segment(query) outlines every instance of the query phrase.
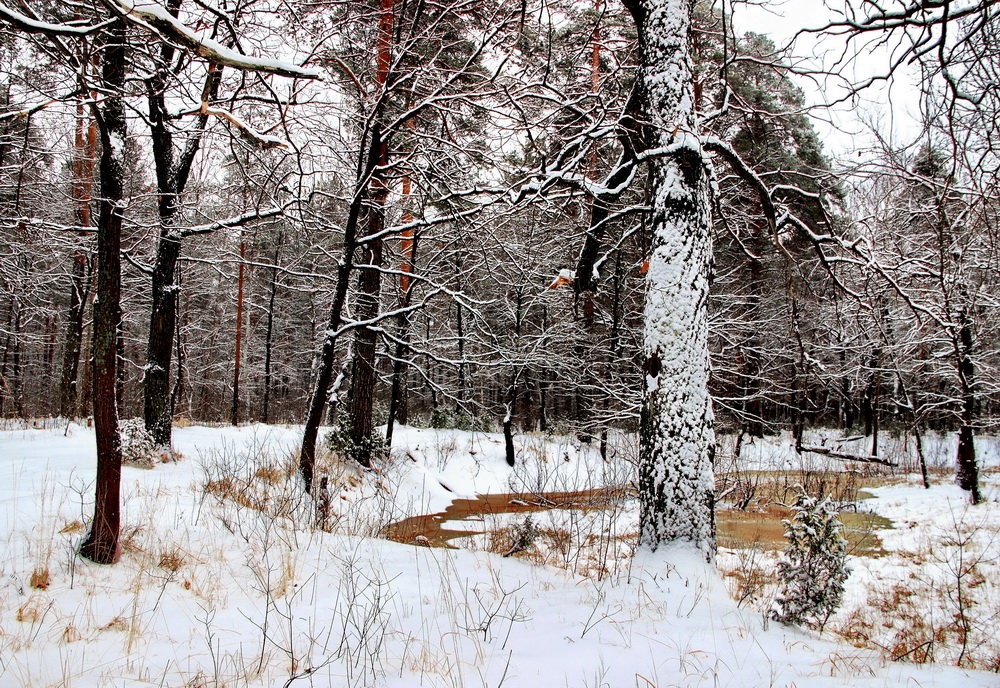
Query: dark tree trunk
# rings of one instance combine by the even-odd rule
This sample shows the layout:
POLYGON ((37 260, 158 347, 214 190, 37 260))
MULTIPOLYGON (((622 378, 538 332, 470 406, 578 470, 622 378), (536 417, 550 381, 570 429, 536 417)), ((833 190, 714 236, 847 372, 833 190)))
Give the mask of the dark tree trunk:
POLYGON ((510 391, 510 402, 506 408, 506 413, 502 425, 505 444, 505 453, 506 463, 512 468, 515 464, 516 458, 515 453, 512 428, 513 424, 513 408, 516 403, 516 388, 513 382, 510 391))
MULTIPOLYGON (((351 386, 349 396, 350 407, 351 438, 357 450, 354 457, 364 468, 372 465, 371 440, 373 433, 373 412, 377 374, 375 357, 377 345, 375 327, 363 326, 356 329, 354 335, 351 386)), ((364 241, 363 247, 365 267, 359 269, 357 302, 355 309, 357 319, 364 321, 376 318, 379 313, 383 246, 382 239, 364 241)), ((380 192, 372 200, 372 204, 367 210, 367 236, 378 234, 384 227, 384 193, 380 192)))
MULTIPOLYGON (((383 240, 380 235, 385 226, 385 206, 388 190, 383 172, 389 161, 389 134, 384 125, 385 110, 384 106, 373 114, 372 143, 377 152, 377 165, 369 176, 370 201, 365 208, 365 239, 359 242, 364 255, 365 267, 361 268, 358 280, 357 319, 363 321, 375 319, 379 313, 383 254, 383 240)), ((377 334, 374 327, 365 325, 356 329, 354 335, 352 375, 349 397, 350 405, 350 436, 357 450, 354 457, 363 467, 371 467, 372 460, 373 412, 377 374, 375 357, 377 345, 377 334)), ((381 91, 388 87, 394 22, 394 0, 381 0, 378 33, 376 84, 381 91)))
MULTIPOLYGON (((170 394, 170 402, 171 418, 185 392, 185 348, 183 338, 184 323, 182 306, 179 300, 180 295, 181 281, 180 267, 178 266, 176 277, 178 303, 176 305, 177 316, 176 320, 174 341, 176 362, 176 370, 175 381, 170 394)), ((190 413, 190 401, 189 408, 190 413)))
POLYGON ((77 415, 79 365, 82 347, 85 309, 89 278, 89 261, 86 254, 81 251, 74 255, 70 284, 70 301, 67 317, 64 344, 64 351, 61 374, 59 416, 71 418, 77 415))
MULTIPOLYGON (((410 315, 405 310, 412 304, 413 290, 413 282, 409 275, 412 271, 416 256, 417 238, 411 233, 403 242, 404 261, 402 266, 400 283, 401 293, 400 306, 405 311, 398 316, 397 338, 393 366, 389 409, 386 432, 386 445, 391 447, 395 423, 398 419, 400 423, 406 424, 408 420, 407 387, 408 367, 404 360, 410 351, 409 347, 411 324, 410 315)), ((408 184, 404 181, 404 198, 409 192, 408 184)), ((403 218, 405 222, 413 219, 408 214, 403 218)))
POLYGON ((238 284, 236 310, 235 348, 234 355, 234 370, 230 416, 230 424, 234 426, 238 425, 239 421, 240 382, 241 372, 244 309, 245 281, 245 263, 247 246, 245 240, 241 239, 240 246, 240 260, 238 268, 238 284))
POLYGON ((749 260, 749 276, 747 313, 751 333, 744 348, 745 354, 742 389, 745 432, 752 437, 761 438, 764 433, 761 380, 762 368, 761 357, 762 341, 761 337, 762 321, 762 304, 765 288, 765 274, 763 260, 765 245, 762 227, 754 227, 750 248, 753 254, 749 260))
POLYGON ((173 412, 170 390, 170 369, 176 326, 178 291, 175 281, 176 268, 181 246, 180 239, 164 233, 160 240, 152 276, 152 289, 153 299, 147 350, 147 361, 144 380, 144 423, 158 446, 169 447, 171 442, 172 416, 173 412))
POLYGON ((262 422, 266 424, 270 422, 270 400, 272 384, 272 348, 274 313, 274 307, 278 284, 278 263, 283 240, 283 231, 279 231, 277 237, 272 263, 265 328, 265 337, 263 394, 261 416, 262 422))
POLYGON ((927 466, 925 456, 923 449, 922 436, 921 434, 922 430, 918 422, 914 422, 912 429, 915 445, 917 455, 921 472, 922 484, 925 489, 929 489, 930 485, 927 466))
POLYGON ((308 409, 299 456, 299 471, 307 491, 311 491, 314 473, 317 436, 327 402, 327 395, 332 381, 338 333, 343 324, 343 313, 349 289, 349 282, 354 264, 354 254, 358 246, 357 234, 360 214, 367 200, 369 180, 380 158, 379 132, 373 132, 364 165, 359 169, 357 189, 348 212, 343 241, 342 256, 337 268, 337 279, 320 357, 315 385, 308 409))
MULTIPOLYGON (((171 441, 174 396, 170 388, 170 377, 174 339, 176 335, 179 285, 176 276, 183 235, 176 225, 180 207, 179 198, 186 186, 194 159, 199 149, 208 116, 200 114, 180 156, 174 161, 173 134, 169 126, 165 95, 169 70, 176 50, 165 42, 161 48, 158 68, 146 83, 153 154, 157 183, 160 236, 152 274, 152 302, 146 364, 143 381, 144 424, 158 446, 169 448, 171 441)), ((211 66, 203 94, 209 101, 216 96, 222 69, 211 66)), ((176 16, 182 0, 169 0, 168 10, 176 16)))
POLYGON ((959 313, 959 328, 957 345, 959 377, 961 397, 961 425, 959 429, 959 439, 957 453, 957 471, 956 478, 958 485, 969 493, 972 504, 980 504, 983 500, 979 484, 974 431, 976 415, 975 370, 972 358, 973 340, 972 327, 964 307, 959 313))
POLYGON ((105 99, 100 118, 102 149, 100 160, 101 199, 99 205, 97 248, 97 300, 94 307, 93 340, 93 403, 97 453, 97 468, 95 510, 90 532, 81 547, 81 555, 97 563, 108 564, 115 562, 119 553, 120 511, 120 480, 122 456, 118 425, 117 392, 117 341, 121 312, 121 265, 120 261, 124 164, 122 159, 127 133, 123 95, 127 61, 125 40, 127 32, 124 20, 117 18, 108 31, 103 60, 102 76, 105 99))

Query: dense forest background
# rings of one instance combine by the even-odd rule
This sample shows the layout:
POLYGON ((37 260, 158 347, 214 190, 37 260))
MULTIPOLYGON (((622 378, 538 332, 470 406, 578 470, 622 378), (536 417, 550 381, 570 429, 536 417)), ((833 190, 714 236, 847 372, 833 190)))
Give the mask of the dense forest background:
MULTIPOLYGON (((176 421, 302 423, 325 367, 330 369, 323 423, 346 419, 356 442, 384 423, 499 428, 507 417, 516 429, 575 433, 599 443, 609 429, 636 429, 642 384, 641 344, 650 198, 642 161, 649 135, 636 107, 636 27, 614 3, 424 3, 386 0, 382 3, 168 4, 171 14, 233 52, 283 57, 316 73, 291 75, 206 62, 133 22, 123 29, 122 130, 122 315, 117 338, 119 414, 157 425, 157 403, 176 421)), ((942 50, 911 49, 924 74, 921 135, 903 143, 869 132, 876 145, 838 162, 825 156, 792 65, 766 36, 737 33, 722 6, 701 3, 691 38, 696 104, 713 167, 712 391, 717 428, 751 437, 809 426, 839 427, 871 437, 870 454, 878 456, 878 431, 987 430, 997 418, 997 216, 995 136, 995 25, 986 10, 952 19, 965 32, 961 41, 945 38, 940 21, 921 28, 942 50)), ((107 96, 100 69, 110 39, 99 33, 57 38, 13 23, 0 38, 0 412, 5 417, 87 416, 90 409, 98 160, 109 140, 96 131, 107 96)), ((34 9, 69 26, 101 22, 101 9, 53 4, 34 9)))

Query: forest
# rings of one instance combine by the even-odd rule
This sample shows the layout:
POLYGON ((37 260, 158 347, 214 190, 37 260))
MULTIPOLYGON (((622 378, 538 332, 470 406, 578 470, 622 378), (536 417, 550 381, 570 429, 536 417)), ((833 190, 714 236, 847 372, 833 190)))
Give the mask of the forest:
POLYGON ((837 0, 784 16, 782 3, 745 0, 213 0, 9 0, 0 6, 0 518, 8 560, 0 564, 0 685, 109 685, 699 685, 990 685, 1000 667, 1000 501, 1000 195, 1000 7, 991 0, 837 0), (540 611, 550 599, 579 625, 569 632, 540 611), (406 607, 422 575, 440 595, 406 607), (568 663, 537 661, 532 644, 568 663))

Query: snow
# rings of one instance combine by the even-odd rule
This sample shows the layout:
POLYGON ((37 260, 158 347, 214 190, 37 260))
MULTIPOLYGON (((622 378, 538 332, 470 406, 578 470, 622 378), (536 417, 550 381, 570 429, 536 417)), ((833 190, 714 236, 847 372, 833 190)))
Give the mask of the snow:
POLYGON ((319 70, 302 67, 289 62, 270 58, 248 56, 231 49, 213 39, 202 36, 185 25, 174 17, 160 4, 146 0, 115 0, 116 4, 133 19, 151 26, 156 32, 165 32, 168 38, 172 38, 195 50, 201 56, 216 62, 240 69, 267 72, 298 78, 319 79, 323 76, 319 70))
MULTIPOLYGON (((286 516, 273 517, 205 491, 207 478, 286 464, 301 428, 269 426, 177 428, 173 446, 184 458, 147 470, 123 467, 124 555, 115 566, 95 566, 74 556, 89 512, 95 465, 93 430, 73 424, 0 432, 0 594, 0 686, 279 685, 356 686, 761 686, 993 686, 996 676, 944 666, 889 665, 869 652, 776 624, 730 600, 721 579, 699 551, 679 546, 639 552, 626 568, 600 579, 485 552, 414 547, 342 531, 324 532, 308 527, 309 504, 289 481, 292 504, 286 516), (45 568, 51 577, 46 590, 30 587, 32 572, 45 568)), ((456 496, 528 486, 558 490, 613 483, 630 473, 619 464, 604 464, 595 449, 563 437, 517 436, 519 467, 505 466, 502 435, 403 427, 395 433, 395 457, 379 474, 343 469, 348 486, 333 498, 344 524, 438 511, 456 496)), ((956 496, 948 488, 918 495, 903 485, 878 494, 898 519, 917 518, 956 496)), ((275 486, 268 508, 278 508, 282 488, 275 486)))
POLYGON ((0 16, 23 30, 35 33, 42 33, 75 36, 84 36, 97 30, 111 22, 107 21, 94 25, 55 24, 32 19, 10 8, 4 4, 0 4, 0 16))

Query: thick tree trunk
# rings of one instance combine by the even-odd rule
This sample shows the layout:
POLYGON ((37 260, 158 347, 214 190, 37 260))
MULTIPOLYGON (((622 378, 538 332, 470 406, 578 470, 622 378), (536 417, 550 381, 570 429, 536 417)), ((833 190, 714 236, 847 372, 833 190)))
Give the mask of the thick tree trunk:
POLYGON ((382 147, 378 131, 372 133, 364 164, 359 171, 357 188, 349 210, 345 227, 341 260, 337 268, 337 279, 319 361, 315 385, 308 409, 299 456, 299 471, 307 491, 311 491, 314 477, 317 436, 327 402, 327 397, 332 380, 338 333, 343 324, 343 314, 349 289, 349 282, 354 266, 354 254, 358 247, 358 229, 360 217, 369 195, 369 181, 381 157, 382 147))
MULTIPOLYGON (((372 465, 371 440, 373 433, 373 410, 377 375, 376 364, 377 333, 373 327, 363 326, 355 330, 353 348, 354 352, 349 400, 351 430, 351 439, 358 450, 354 457, 364 468, 372 465)), ((381 238, 366 241, 363 245, 365 267, 360 268, 358 280, 358 294, 355 312, 357 320, 372 320, 379 314, 383 244, 381 238)), ((380 233, 384 227, 384 193, 379 193, 368 209, 367 235, 380 233)))
POLYGON ((147 363, 144 373, 144 422, 157 445, 169 448, 171 441, 172 419, 173 413, 170 390, 170 371, 176 326, 178 289, 174 279, 181 246, 180 240, 166 233, 161 236, 152 276, 152 306, 147 347, 147 363))
POLYGON ((643 342, 645 387, 641 412, 639 484, 640 516, 640 545, 654 550, 662 544, 678 541, 694 544, 709 560, 715 557, 713 473, 714 431, 708 384, 709 364, 707 334, 707 312, 711 259, 709 183, 693 110, 692 77, 688 43, 693 4, 687 0, 624 0, 639 29, 646 117, 654 129, 652 145, 671 151, 652 163, 651 218, 652 242, 647 281, 643 342))
MULTIPOLYGON (((385 226, 385 205, 388 192, 384 176, 384 169, 389 163, 389 133, 384 129, 384 106, 373 118, 372 141, 378 152, 377 164, 370 177, 370 203, 366 206, 365 239, 360 242, 365 258, 366 267, 361 268, 358 281, 357 319, 362 321, 375 319, 379 313, 383 254, 383 240, 380 235, 385 226)), ((357 450, 355 458, 363 467, 370 467, 372 460, 373 413, 376 378, 376 331, 374 327, 362 326, 355 330, 353 351, 354 355, 350 393, 350 436, 357 450)), ((376 84, 381 90, 388 86, 394 18, 394 0, 381 0, 378 40, 376 84)))
POLYGON ((124 20, 118 18, 108 31, 102 74, 105 98, 101 119, 102 150, 100 164, 101 199, 99 205, 97 248, 97 298, 94 308, 93 341, 93 405, 97 452, 97 468, 95 510, 90 533, 81 547, 81 554, 97 563, 107 564, 115 562, 119 553, 120 511, 120 480, 122 455, 118 425, 117 392, 117 339, 120 320, 121 266, 120 260, 125 140, 127 131, 122 91, 124 86, 127 61, 125 41, 127 34, 124 20))

